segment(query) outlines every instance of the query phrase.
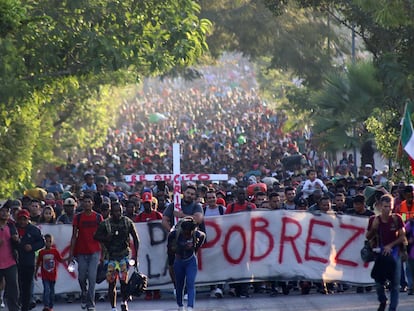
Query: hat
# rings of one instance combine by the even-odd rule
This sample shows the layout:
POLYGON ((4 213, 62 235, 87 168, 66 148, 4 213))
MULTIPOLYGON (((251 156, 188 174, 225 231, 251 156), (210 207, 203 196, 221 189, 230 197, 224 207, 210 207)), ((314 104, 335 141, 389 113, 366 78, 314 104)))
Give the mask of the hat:
POLYGON ((76 205, 76 201, 72 198, 67 198, 66 200, 65 198, 64 205, 70 206, 74 206, 76 205))
POLYGON ((28 210, 24 209, 23 209, 19 211, 17 215, 17 218, 26 217, 24 218, 30 219, 30 214, 28 210))
POLYGON ((370 164, 365 164, 365 168, 372 168, 372 165, 370 164))
POLYGON ((21 201, 18 199, 11 201, 10 207, 12 208, 21 207, 22 205, 21 201))
POLYGON ((67 200, 65 199, 69 198, 73 196, 71 192, 69 191, 65 191, 64 193, 63 191, 62 198, 63 200, 67 200))
POLYGON ((142 202, 152 202, 152 194, 149 192, 144 192, 142 195, 141 200, 142 198, 142 202))
POLYGON ((216 204, 219 205, 225 206, 226 204, 225 200, 222 198, 217 198, 216 200, 216 204))

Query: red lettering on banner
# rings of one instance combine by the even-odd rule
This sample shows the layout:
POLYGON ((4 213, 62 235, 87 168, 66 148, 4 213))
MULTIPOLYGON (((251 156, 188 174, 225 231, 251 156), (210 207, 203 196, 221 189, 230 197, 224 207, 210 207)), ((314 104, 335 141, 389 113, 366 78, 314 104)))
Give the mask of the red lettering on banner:
POLYGON ((196 176, 198 175, 195 174, 186 174, 184 177, 185 180, 194 181, 192 180, 197 180, 196 176))
POLYGON ((259 217, 261 218, 252 218, 251 221, 251 229, 252 235, 250 243, 250 260, 253 261, 259 261, 264 258, 270 254, 274 247, 274 240, 272 235, 267 229, 269 225, 269 221, 265 218, 259 217), (267 245, 267 249, 262 255, 256 256, 255 253, 255 243, 256 239, 255 239, 257 231, 258 232, 260 232, 264 234, 268 239, 268 243, 263 244, 267 245), (260 222, 262 225, 259 226, 260 222))
POLYGON ((131 183, 134 183, 135 185, 136 179, 136 175, 132 175, 131 178, 131 183))
POLYGON ((168 182, 172 180, 173 176, 171 175, 164 175, 163 178, 164 181, 168 181, 168 182))
POLYGON ((175 184, 179 184, 180 182, 180 174, 176 174, 175 176, 174 174, 173 181, 175 184))
POLYGON ((280 263, 282 263, 283 259, 284 248, 285 242, 287 242, 291 243, 293 251, 295 255, 295 257, 298 263, 302 263, 302 260, 296 245, 295 240, 300 236, 302 232, 302 228, 300 224, 297 220, 287 217, 283 217, 282 220, 282 227, 280 239, 280 249, 278 261, 280 263), (295 225, 298 229, 295 235, 291 236, 287 236, 286 234, 287 228, 287 224, 291 224, 295 225))
POLYGON ((163 177, 165 176, 159 175, 155 175, 154 177, 154 181, 162 181, 165 179, 163 177))
POLYGON ((139 175, 139 181, 141 182, 146 181, 146 176, 144 175, 139 175))
MULTIPOLYGON (((309 223, 308 235, 306 240, 306 244, 305 259, 308 261, 312 260, 323 263, 325 264, 329 262, 329 258, 318 257, 310 255, 310 244, 317 244, 321 246, 325 246, 327 244, 326 241, 324 241, 317 239, 312 238, 313 231, 315 226, 322 226, 330 228, 333 228, 333 226, 330 222, 320 221, 315 219, 311 219, 309 223)), ((329 238, 332 235, 328 235, 329 238)))
POLYGON ((341 258, 340 257, 341 255, 351 243, 355 241, 359 236, 364 234, 365 230, 365 228, 358 227, 348 224, 341 224, 339 228, 349 230, 355 231, 355 232, 345 243, 337 252, 336 257, 335 255, 335 260, 337 264, 341 264, 347 266, 355 267, 359 265, 357 264, 359 263, 341 258))
POLYGON ((208 174, 199 174, 198 176, 198 180, 201 181, 207 181, 211 180, 210 177, 210 175, 208 174))
POLYGON ((239 264, 244 256, 246 251, 246 243, 247 245, 246 239, 246 235, 243 228, 239 226, 232 226, 228 231, 224 239, 224 242, 222 247, 223 249, 224 256, 228 262, 232 263, 233 264, 239 264), (229 245, 230 237, 232 236, 233 232, 238 232, 240 235, 242 239, 242 249, 239 258, 233 258, 229 252, 228 243, 229 245))
POLYGON ((210 227, 214 230, 214 235, 209 230, 208 239, 207 241, 197 253, 198 257, 198 264, 199 270, 202 270, 202 250, 205 248, 212 248, 219 241, 222 234, 222 231, 220 227, 217 223, 210 221, 205 221, 205 228, 210 227))

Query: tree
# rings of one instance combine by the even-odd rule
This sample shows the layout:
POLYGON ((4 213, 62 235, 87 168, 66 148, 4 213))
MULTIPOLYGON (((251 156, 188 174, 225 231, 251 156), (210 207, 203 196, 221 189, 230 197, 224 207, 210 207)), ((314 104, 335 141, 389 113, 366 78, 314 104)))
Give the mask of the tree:
POLYGON ((207 49, 206 38, 211 25, 208 20, 198 18, 200 7, 192 0, 116 1, 90 0, 45 1, 29 0, 23 1, 7 0, 0 3, 0 56, 0 145, 3 152, 0 156, 0 197, 9 196, 13 190, 28 186, 41 163, 56 160, 54 149, 61 147, 70 148, 98 145, 114 118, 114 102, 109 100, 110 87, 138 81, 143 76, 164 74, 173 71, 179 71, 193 64, 207 49))

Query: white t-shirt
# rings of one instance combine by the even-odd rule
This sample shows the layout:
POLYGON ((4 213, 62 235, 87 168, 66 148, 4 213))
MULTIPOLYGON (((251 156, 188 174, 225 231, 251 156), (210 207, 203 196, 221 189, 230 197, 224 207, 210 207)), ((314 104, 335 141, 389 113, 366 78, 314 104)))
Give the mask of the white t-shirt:
MULTIPOLYGON (((218 205, 214 208, 210 208, 207 204, 205 211, 205 217, 215 216, 222 215, 220 214, 220 210, 218 206, 218 205)), ((223 205, 223 214, 225 213, 226 209, 223 205)))

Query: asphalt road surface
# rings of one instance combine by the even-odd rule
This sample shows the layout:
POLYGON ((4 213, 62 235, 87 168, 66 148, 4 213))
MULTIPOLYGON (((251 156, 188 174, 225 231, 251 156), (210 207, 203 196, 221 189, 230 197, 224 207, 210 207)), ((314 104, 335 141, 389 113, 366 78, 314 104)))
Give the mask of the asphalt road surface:
MULTIPOLYGON (((272 297, 268 294, 252 294, 250 298, 235 298, 225 295, 223 299, 210 298, 206 290, 202 292, 198 291, 194 310, 201 311, 239 311, 262 310, 305 311, 327 310, 328 311, 348 311, 352 310, 361 311, 376 311, 378 307, 375 291, 367 293, 357 293, 352 288, 343 293, 338 293, 327 295, 323 295, 312 290, 309 295, 300 295, 299 291, 294 291, 286 296, 282 294, 272 297)), ((178 310, 173 296, 170 291, 163 291, 161 300, 151 301, 146 301, 143 296, 135 299, 129 303, 129 310, 132 311, 169 311, 178 310)), ((414 296, 408 296, 407 293, 400 293, 399 311, 414 311, 414 296)), ((73 303, 57 302, 54 309, 56 311, 81 311, 79 300, 73 303)), ((110 311, 111 309, 108 301, 96 303, 96 311, 110 311)), ((33 310, 43 310, 42 305, 40 304, 33 310)), ((118 304, 118 310, 120 310, 119 302, 118 304)))

